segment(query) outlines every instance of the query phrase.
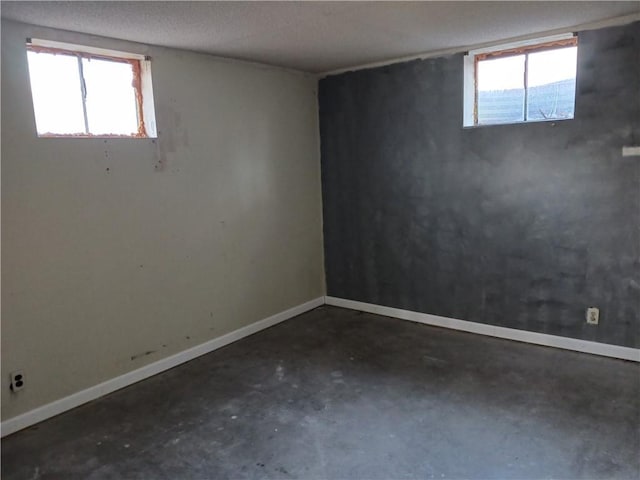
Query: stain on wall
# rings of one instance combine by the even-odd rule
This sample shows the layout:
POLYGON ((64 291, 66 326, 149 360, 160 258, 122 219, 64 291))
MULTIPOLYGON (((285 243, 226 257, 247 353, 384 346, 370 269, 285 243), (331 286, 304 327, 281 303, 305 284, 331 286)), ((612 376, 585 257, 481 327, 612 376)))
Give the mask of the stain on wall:
POLYGON ((459 55, 404 63, 329 77, 320 81, 320 107, 325 253, 328 295, 483 323, 626 346, 640 347, 640 159, 620 156, 622 146, 640 144, 640 22, 628 25, 580 33, 575 119, 562 121, 462 129, 463 56, 459 55), (600 326, 586 325, 585 309, 591 305, 601 308, 600 326))
POLYGON ((216 338, 282 311, 324 295, 316 77, 199 54, 1 20, 2 284, 2 379, 21 369, 29 380, 28 387, 15 394, 2 383, 2 416, 5 420, 216 338), (24 39, 39 38, 151 55, 158 138, 37 138, 24 39))

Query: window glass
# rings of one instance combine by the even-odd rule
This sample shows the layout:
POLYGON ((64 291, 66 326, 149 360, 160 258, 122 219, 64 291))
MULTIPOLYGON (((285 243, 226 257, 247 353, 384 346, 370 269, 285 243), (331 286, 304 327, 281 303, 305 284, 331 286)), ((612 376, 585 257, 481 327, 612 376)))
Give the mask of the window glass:
POLYGON ((51 133, 55 134, 84 133, 85 129, 81 88, 77 57, 66 55, 55 55, 30 51, 27 54, 37 132, 41 134, 51 133))
POLYGON ((528 85, 527 120, 536 120, 574 118, 575 98, 577 51, 577 47, 564 48, 530 53, 528 57, 528 85))
POLYGON ((89 59, 83 58, 82 63, 86 89, 86 107, 90 134, 119 134, 132 135, 137 132, 137 110, 135 92, 133 85, 133 69, 131 64, 93 58, 89 59))
POLYGON ((477 65, 477 115, 478 124, 514 123, 524 120, 525 91, 524 74, 525 54, 479 61, 477 65))

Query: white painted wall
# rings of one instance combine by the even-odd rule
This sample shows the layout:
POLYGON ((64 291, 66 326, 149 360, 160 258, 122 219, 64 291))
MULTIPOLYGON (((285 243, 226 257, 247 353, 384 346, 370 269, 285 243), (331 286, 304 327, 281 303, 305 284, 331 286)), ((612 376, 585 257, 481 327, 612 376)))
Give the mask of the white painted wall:
POLYGON ((319 150, 315 77, 182 51, 133 44, 2 21, 2 383, 2 419, 9 418, 206 341, 324 294, 319 150), (50 39, 151 55, 159 139, 37 139, 31 101, 25 47, 26 37, 50 39), (27 388, 14 395, 8 389, 9 371, 23 369, 27 388))

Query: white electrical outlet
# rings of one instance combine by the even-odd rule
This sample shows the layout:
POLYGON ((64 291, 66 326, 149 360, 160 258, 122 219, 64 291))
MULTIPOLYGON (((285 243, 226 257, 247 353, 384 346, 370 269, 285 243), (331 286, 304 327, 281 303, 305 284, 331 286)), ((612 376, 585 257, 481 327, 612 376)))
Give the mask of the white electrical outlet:
POLYGON ((592 324, 597 325, 599 322, 599 309, 595 307, 588 307, 586 313, 586 320, 588 324, 592 324))
POLYGON ((640 146, 623 146, 622 149, 622 155, 623 157, 636 156, 640 156, 640 146))
POLYGON ((10 373, 10 387, 13 392, 19 391, 24 388, 25 384, 24 375, 22 371, 15 371, 10 373))

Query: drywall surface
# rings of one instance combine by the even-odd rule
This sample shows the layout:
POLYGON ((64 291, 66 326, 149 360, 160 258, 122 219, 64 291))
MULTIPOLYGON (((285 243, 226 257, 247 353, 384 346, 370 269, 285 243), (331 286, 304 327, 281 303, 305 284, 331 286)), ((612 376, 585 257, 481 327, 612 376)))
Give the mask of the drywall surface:
POLYGON ((2 414, 3 420, 201 343, 324 294, 316 79, 300 74, 181 51, 136 45, 9 22, 2 22, 2 414), (40 139, 36 137, 24 43, 27 37, 64 41, 151 55, 158 139, 40 139), (14 395, 8 389, 9 371, 23 369, 27 388, 14 395))
POLYGON ((623 146, 640 144, 640 23, 580 33, 575 120, 462 129, 463 60, 461 55, 351 72, 320 81, 320 109, 327 295, 466 320, 631 347, 640 347, 640 160, 620 155, 623 146), (590 306, 600 307, 600 326, 585 323, 585 309, 590 306))

